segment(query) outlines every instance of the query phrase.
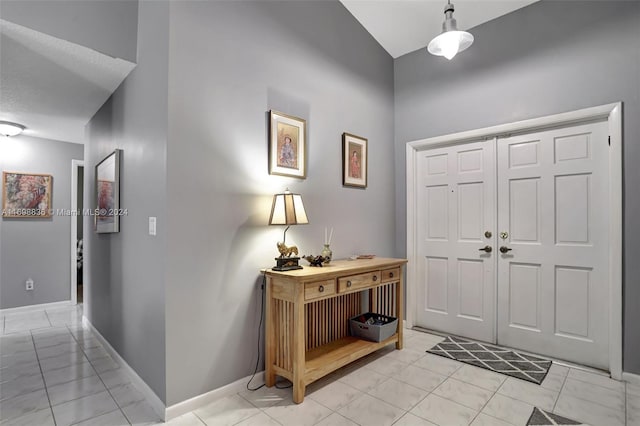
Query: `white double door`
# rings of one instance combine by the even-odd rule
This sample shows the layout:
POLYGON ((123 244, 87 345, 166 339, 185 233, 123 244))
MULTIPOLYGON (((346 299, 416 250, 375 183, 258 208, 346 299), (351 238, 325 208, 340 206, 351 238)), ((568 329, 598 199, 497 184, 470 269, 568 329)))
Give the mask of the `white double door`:
POLYGON ((416 325, 426 328, 508 346, 605 369, 609 367, 608 345, 609 315, 609 218, 608 127, 606 121, 426 150, 419 153, 417 214, 418 272, 416 325))

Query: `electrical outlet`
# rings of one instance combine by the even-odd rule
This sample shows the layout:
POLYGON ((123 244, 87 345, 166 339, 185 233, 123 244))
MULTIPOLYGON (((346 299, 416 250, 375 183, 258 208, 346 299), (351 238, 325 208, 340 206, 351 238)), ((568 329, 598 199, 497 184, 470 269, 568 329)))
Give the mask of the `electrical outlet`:
POLYGON ((34 281, 30 278, 26 280, 25 285, 25 289, 28 291, 30 291, 34 289, 34 281))

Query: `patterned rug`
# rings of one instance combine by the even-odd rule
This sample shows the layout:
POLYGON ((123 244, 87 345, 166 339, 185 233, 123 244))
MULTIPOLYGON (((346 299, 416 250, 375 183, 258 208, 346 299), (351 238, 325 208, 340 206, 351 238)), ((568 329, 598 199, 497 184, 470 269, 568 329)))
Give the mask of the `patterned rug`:
POLYGON ((500 373, 538 384, 544 380, 552 363, 551 361, 530 355, 518 353, 510 350, 491 345, 474 342, 454 336, 447 336, 444 341, 431 348, 427 352, 500 373))
POLYGON ((544 426, 567 425, 586 425, 583 423, 574 421, 563 417, 540 409, 536 407, 534 407, 533 411, 527 423, 527 426, 544 426))

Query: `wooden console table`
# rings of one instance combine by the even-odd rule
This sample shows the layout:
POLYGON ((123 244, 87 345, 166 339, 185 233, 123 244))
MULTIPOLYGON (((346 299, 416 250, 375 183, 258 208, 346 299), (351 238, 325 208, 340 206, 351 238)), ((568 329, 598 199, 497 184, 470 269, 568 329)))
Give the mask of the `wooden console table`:
POLYGON ((358 260, 337 260, 324 267, 307 267, 303 269, 284 272, 266 270, 266 333, 265 380, 267 387, 274 386, 276 375, 289 379, 293 384, 293 402, 302 403, 307 385, 349 363, 394 342, 398 350, 403 348, 403 269, 406 259, 375 258, 358 260), (399 318, 397 333, 382 342, 370 342, 350 336, 349 319, 367 311, 399 318))

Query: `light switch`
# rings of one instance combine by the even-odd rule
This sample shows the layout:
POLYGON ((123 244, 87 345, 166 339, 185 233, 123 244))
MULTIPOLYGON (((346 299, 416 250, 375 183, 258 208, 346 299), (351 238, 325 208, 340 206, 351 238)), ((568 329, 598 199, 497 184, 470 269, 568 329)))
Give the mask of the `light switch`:
POLYGON ((155 236, 156 234, 156 228, 157 218, 155 217, 149 217, 149 235, 155 236))

